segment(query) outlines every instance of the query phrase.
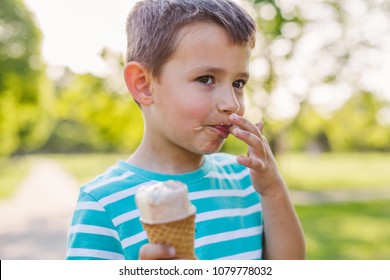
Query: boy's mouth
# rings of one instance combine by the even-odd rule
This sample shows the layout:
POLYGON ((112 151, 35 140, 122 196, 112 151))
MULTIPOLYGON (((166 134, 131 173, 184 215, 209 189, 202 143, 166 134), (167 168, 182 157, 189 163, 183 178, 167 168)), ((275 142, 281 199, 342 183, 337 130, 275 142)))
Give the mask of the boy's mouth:
POLYGON ((207 124, 199 127, 193 128, 196 131, 198 131, 208 128, 215 132, 219 135, 224 138, 226 138, 229 136, 230 132, 230 130, 233 125, 228 123, 223 123, 219 124, 207 124))
POLYGON ((226 138, 228 137, 230 133, 230 129, 232 126, 232 124, 217 124, 215 125, 207 125, 207 127, 209 127, 217 132, 218 134, 224 138, 226 138))

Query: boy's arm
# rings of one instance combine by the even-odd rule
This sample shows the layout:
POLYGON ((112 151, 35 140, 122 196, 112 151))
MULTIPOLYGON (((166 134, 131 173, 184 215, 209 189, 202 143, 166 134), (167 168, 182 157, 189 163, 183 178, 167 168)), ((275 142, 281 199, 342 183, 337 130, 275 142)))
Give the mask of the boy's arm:
POLYGON ((264 216, 264 232, 265 242, 263 254, 266 259, 305 259, 305 245, 303 232, 298 218, 289 196, 286 185, 278 170, 277 165, 267 141, 261 132, 264 124, 261 123, 256 126, 245 119, 234 114, 231 114, 230 118, 234 126, 231 131, 237 138, 247 143, 249 147, 247 156, 238 156, 237 161, 241 164, 250 168, 251 179, 255 190, 261 195, 263 218, 264 216))
POLYGON ((262 208, 264 220, 264 238, 263 259, 305 259, 305 245, 303 232, 300 223, 290 199, 285 184, 281 189, 273 194, 262 195, 262 208))

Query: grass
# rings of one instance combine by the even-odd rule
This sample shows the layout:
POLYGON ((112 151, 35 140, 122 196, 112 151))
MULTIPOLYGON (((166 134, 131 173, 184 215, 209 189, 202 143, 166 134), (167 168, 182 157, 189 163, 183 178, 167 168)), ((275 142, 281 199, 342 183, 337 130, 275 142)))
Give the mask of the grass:
POLYGON ((390 260, 390 225, 389 221, 390 213, 390 201, 375 201, 377 202, 340 204, 309 206, 295 206, 305 232, 307 250, 307 258, 315 260, 390 260))
POLYGON ((0 158, 0 200, 10 196, 17 190, 17 186, 24 178, 27 174, 31 165, 31 161, 25 158, 15 157, 10 158, 0 158))
POLYGON ((290 154, 280 155, 277 159, 280 171, 291 189, 312 190, 359 188, 386 187, 390 187, 390 174, 389 170, 390 162, 390 154, 380 153, 363 153, 359 154, 320 154, 316 155, 300 154, 290 154))

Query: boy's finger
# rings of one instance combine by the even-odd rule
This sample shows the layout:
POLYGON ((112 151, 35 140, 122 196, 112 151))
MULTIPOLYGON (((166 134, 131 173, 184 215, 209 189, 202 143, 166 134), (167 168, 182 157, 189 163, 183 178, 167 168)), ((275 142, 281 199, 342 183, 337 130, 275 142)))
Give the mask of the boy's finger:
MULTIPOLYGON (((244 118, 239 116, 235 114, 231 114, 229 117, 229 118, 232 122, 233 125, 237 126, 243 130, 249 131, 250 132, 258 137, 261 137, 261 132, 259 128, 255 125, 250 122, 244 118)), ((231 128, 234 129, 234 126, 231 128)))
POLYGON ((157 260, 172 259, 176 256, 176 252, 174 248, 166 245, 160 244, 153 244, 149 243, 144 245, 140 248, 139 255, 139 259, 142 260, 157 260))
POLYGON ((263 133, 264 123, 262 122, 258 122, 260 123, 256 123, 256 127, 258 128, 262 135, 263 133))
POLYGON ((251 147, 258 151, 262 151, 263 149, 264 144, 262 141, 262 135, 258 136, 246 130, 244 130, 238 127, 236 127, 232 129, 231 132, 234 136, 241 140, 251 147))
POLYGON ((237 162, 249 168, 259 171, 264 169, 265 168, 265 164, 264 163, 261 159, 257 158, 253 158, 248 156, 237 156, 237 162))

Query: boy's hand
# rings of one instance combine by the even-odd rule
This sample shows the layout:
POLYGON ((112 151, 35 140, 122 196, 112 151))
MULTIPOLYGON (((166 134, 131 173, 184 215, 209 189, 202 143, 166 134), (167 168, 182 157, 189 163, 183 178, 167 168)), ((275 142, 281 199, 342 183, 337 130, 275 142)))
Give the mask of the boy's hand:
POLYGON ((253 185, 257 192, 264 196, 268 195, 272 195, 279 191, 281 188, 285 187, 284 181, 279 173, 276 162, 266 138, 262 134, 262 130, 264 125, 262 122, 255 125, 244 118, 232 113, 229 117, 233 125, 230 130, 233 135, 244 142, 249 145, 247 156, 238 156, 237 161, 241 164, 250 168, 250 172, 253 185))
POLYGON ((144 245, 140 248, 139 255, 139 259, 142 260, 165 260, 174 259, 176 255, 175 249, 172 247, 166 245, 149 243, 144 245))
POLYGON ((305 243, 302 228, 292 203, 288 194, 287 187, 278 170, 277 165, 268 142, 262 134, 263 122, 255 125, 242 117, 233 114, 229 116, 232 122, 231 133, 246 143, 249 147, 247 156, 238 156, 237 161, 241 164, 250 168, 250 174, 253 186, 258 193, 264 198, 261 202, 262 208, 262 214, 264 218, 264 229, 263 236, 265 239, 263 255, 264 259, 305 259, 305 243))

